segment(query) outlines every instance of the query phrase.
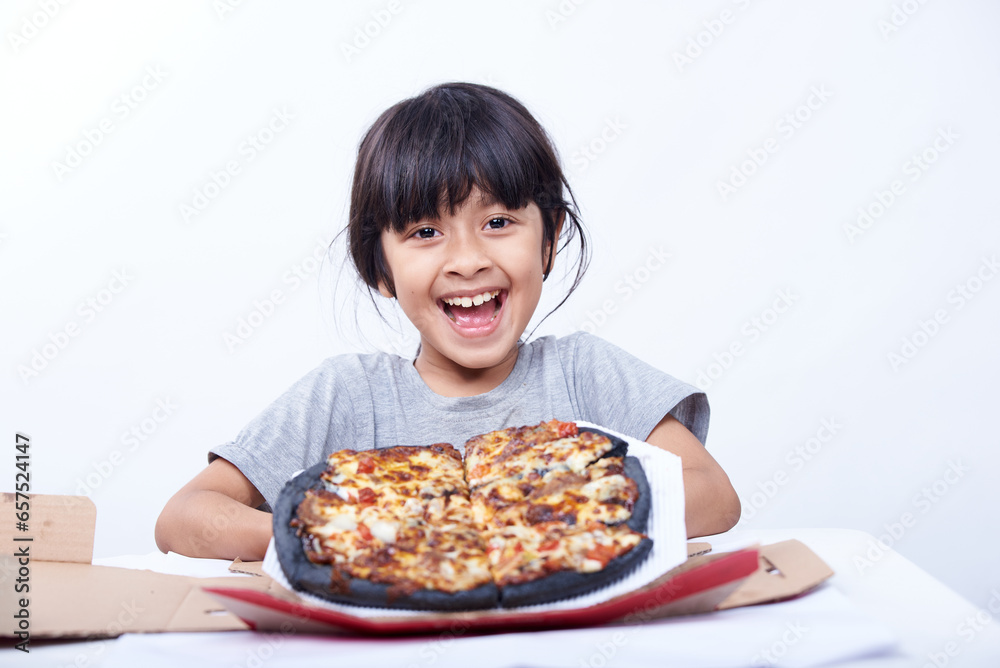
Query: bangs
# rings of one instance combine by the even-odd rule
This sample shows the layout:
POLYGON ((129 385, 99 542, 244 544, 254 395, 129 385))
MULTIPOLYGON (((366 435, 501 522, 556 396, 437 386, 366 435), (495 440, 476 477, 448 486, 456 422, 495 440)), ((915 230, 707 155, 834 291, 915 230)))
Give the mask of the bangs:
POLYGON ((362 141, 354 184, 366 195, 359 211, 378 232, 388 229, 399 232, 414 221, 438 219, 442 212, 452 213, 466 201, 475 186, 486 199, 512 210, 520 209, 534 201, 541 206, 552 198, 543 196, 554 188, 561 192, 562 170, 545 167, 557 164, 542 130, 520 103, 499 91, 491 90, 484 100, 481 86, 474 96, 459 85, 434 89, 417 98, 405 101, 388 110, 373 126, 362 141))

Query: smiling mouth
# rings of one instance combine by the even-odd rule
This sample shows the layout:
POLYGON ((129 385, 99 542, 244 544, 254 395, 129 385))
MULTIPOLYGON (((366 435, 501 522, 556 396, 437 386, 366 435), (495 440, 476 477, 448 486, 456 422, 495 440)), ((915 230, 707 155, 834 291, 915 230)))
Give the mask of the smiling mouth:
POLYGON ((506 295, 499 290, 494 290, 474 295, 442 299, 441 304, 444 312, 450 320, 461 327, 470 328, 479 328, 490 324, 501 310, 503 299, 506 295))

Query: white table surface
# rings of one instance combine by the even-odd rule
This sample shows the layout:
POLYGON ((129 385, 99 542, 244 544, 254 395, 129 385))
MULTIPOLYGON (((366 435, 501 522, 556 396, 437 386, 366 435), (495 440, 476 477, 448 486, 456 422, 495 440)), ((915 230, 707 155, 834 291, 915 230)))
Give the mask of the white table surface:
MULTIPOLYGON (((234 666, 275 668, 296 665, 443 667, 447 666, 576 668, 580 666, 758 666, 762 665, 892 667, 1000 667, 1000 619, 1000 593, 992 611, 978 608, 893 550, 880 550, 881 556, 869 567, 860 570, 854 557, 865 556, 875 539, 864 532, 835 529, 794 529, 786 530, 742 530, 705 538, 718 553, 756 542, 767 544, 793 538, 801 540, 829 564, 837 574, 813 593, 789 602, 729 610, 695 617, 678 618, 641 625, 454 638, 445 636, 410 639, 355 639, 242 632, 173 634, 130 634, 104 641, 47 643, 33 640, 30 657, 39 665, 114 668, 121 666, 234 666)), ((99 564, 205 576, 224 574, 229 562, 155 554, 96 560, 99 564)))
POLYGON ((795 538, 806 544, 832 568, 835 574, 826 584, 845 594, 855 608, 890 627, 899 639, 898 657, 892 661, 882 660, 844 664, 855 666, 930 666, 935 668, 968 667, 1000 668, 1000 593, 995 604, 996 612, 979 608, 898 553, 877 544, 873 536, 862 531, 837 529, 789 529, 775 530, 734 531, 698 540, 711 542, 714 551, 727 551, 756 541, 767 544, 795 538), (966 621, 978 614, 989 614, 993 619, 985 624, 966 621), (870 555, 878 557, 871 566, 855 561, 856 556, 867 560, 870 555), (948 656, 946 649, 950 642, 952 655, 948 656))

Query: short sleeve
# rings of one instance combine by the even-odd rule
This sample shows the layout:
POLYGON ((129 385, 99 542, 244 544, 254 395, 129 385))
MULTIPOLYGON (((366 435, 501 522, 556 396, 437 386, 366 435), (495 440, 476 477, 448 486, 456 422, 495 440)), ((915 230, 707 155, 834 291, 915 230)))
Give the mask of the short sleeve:
POLYGON ((659 370, 609 342, 585 332, 578 332, 561 340, 561 355, 571 393, 580 413, 585 419, 639 439, 645 439, 659 422, 669 413, 693 433, 702 443, 706 442, 710 412, 707 397, 701 390, 659 370))
POLYGON ((372 410, 367 378, 355 356, 332 357, 298 381, 249 423, 233 441, 214 448, 209 453, 209 462, 220 456, 236 466, 265 498, 265 510, 270 510, 283 486, 297 472, 322 460, 329 452, 372 440, 371 432, 372 410))

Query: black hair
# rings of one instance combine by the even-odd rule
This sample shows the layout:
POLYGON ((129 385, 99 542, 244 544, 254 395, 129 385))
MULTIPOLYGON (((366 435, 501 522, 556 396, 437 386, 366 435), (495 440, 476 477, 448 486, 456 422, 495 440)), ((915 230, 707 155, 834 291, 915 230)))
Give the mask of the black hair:
POLYGON ((381 243, 382 231, 402 232, 408 224, 422 220, 437 220, 443 210, 453 213, 468 197, 475 186, 487 198, 515 211, 535 202, 541 211, 543 223, 543 247, 550 258, 544 271, 547 278, 556 253, 576 237, 580 248, 574 280, 557 310, 577 287, 588 265, 587 241, 574 198, 549 136, 522 104, 509 95, 489 86, 457 82, 438 85, 387 109, 368 130, 360 143, 353 179, 347 235, 351 260, 371 295, 383 284, 395 295, 395 289, 381 243), (561 224, 562 246, 556 249, 561 224))

